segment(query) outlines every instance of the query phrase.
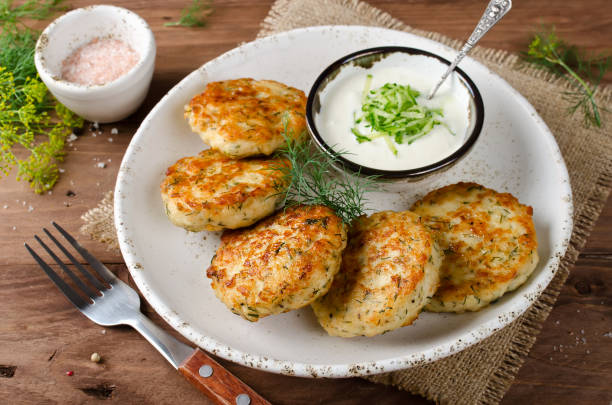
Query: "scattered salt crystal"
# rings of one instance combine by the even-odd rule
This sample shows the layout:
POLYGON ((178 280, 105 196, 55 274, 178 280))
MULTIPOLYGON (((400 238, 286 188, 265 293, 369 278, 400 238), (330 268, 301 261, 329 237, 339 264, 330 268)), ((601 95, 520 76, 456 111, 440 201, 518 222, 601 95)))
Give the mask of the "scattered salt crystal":
POLYGON ((17 229, 16 226, 12 226, 12 230, 15 231, 17 229))
POLYGON ((590 354, 590 350, 586 350, 586 354, 590 354))
POLYGON ((72 133, 67 137, 67 141, 69 142, 73 142, 77 139, 79 138, 73 133, 72 133))
POLYGON ((100 131, 99 130, 97 134, 99 135, 102 135, 102 132, 100 131))
POLYGON ((106 330, 104 328, 101 332, 101 334, 104 334, 102 335, 106 334, 106 330))
POLYGON ((556 323, 554 324, 559 325, 560 323, 560 321, 558 320, 554 322, 556 323))
POLYGON ((112 143, 113 142, 113 138, 108 138, 108 141, 112 143))
POLYGON ((579 313, 580 311, 578 308, 576 312, 579 313))
POLYGON ((58 169, 60 173, 64 173, 65 171, 65 169, 61 168, 59 169, 58 169))
POLYGON ((608 333, 604 333, 603 336, 605 337, 612 338, 612 332, 606 332, 608 333))
POLYGON ((107 161, 110 162, 112 161, 111 158, 108 158, 107 161))
POLYGON ((92 137, 96 137, 98 135, 96 133, 92 133, 92 137))
POLYGON ((581 329, 580 333, 581 331, 581 334, 584 334, 584 329, 581 329))
POLYGON ((52 195, 53 194, 52 190, 49 190, 48 193, 48 195, 52 195))
POLYGON ((4 204, 3 207, 5 209, 9 208, 10 207, 6 204, 4 204))
POLYGON ((118 129, 116 128, 112 128, 111 130, 111 134, 115 135, 118 134, 118 129))
POLYGON ((106 163, 102 162, 99 162, 97 165, 98 168, 104 168, 106 167, 106 163))
POLYGON ((33 208, 30 204, 28 207, 28 212, 32 212, 34 210, 34 206, 33 208))
POLYGON ((96 121, 95 120, 92 124, 92 125, 96 130, 99 129, 99 123, 96 121))
POLYGON ((22 205, 25 206, 26 204, 26 202, 24 201, 22 201, 22 205))
POLYGON ((553 359, 552 357, 549 358, 551 362, 553 359))
POLYGON ((96 186, 100 187, 98 186, 100 186, 100 182, 96 182, 96 186))
POLYGON ((74 185, 75 184, 73 180, 70 180, 70 185, 74 185))
POLYGON ((556 351, 557 351, 557 346, 553 346, 553 350, 556 351))

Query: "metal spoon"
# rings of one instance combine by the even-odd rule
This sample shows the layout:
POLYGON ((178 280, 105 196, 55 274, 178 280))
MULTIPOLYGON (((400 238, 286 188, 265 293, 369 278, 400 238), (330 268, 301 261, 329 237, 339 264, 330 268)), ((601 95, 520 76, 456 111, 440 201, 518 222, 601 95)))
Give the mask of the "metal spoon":
POLYGON ((461 50, 455 59, 433 89, 428 95, 427 99, 431 99, 442 84, 459 63, 471 50, 476 44, 496 23, 500 21, 503 17, 512 7, 512 0, 491 0, 478 23, 478 24, 461 50))

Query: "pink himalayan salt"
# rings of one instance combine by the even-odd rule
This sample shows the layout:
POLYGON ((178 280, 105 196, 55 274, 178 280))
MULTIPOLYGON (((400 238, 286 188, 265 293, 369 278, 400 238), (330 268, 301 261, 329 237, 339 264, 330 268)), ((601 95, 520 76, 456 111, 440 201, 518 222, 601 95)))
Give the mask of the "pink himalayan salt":
POLYGON ((62 78, 70 82, 85 85, 101 85, 115 80, 129 71, 139 61, 139 55, 128 45, 124 42, 116 39, 102 38, 96 38, 86 44, 80 47, 64 60, 62 64, 62 78))

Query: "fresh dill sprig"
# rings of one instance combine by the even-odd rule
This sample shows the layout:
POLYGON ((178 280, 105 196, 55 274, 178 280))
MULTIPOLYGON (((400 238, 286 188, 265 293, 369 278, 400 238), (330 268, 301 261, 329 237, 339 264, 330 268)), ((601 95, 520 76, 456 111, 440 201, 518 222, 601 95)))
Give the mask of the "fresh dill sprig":
POLYGON ((207 18, 213 11, 212 6, 212 0, 192 0, 191 4, 182 10, 180 19, 178 21, 165 23, 165 26, 200 27, 205 26, 207 18))
POLYGON ((4 26, 7 24, 26 26, 23 22, 24 19, 29 19, 40 20, 48 18, 56 11, 64 10, 65 8, 59 6, 64 0, 27 0, 20 4, 13 7, 14 1, 12 0, 0 0, 0 23, 4 26))
POLYGON ((82 126, 83 120, 71 112, 64 106, 52 98, 43 82, 38 77, 34 62, 34 52, 37 34, 23 23, 21 19, 44 19, 56 10, 61 0, 29 0, 18 6, 13 7, 12 1, 2 0, 0 4, 0 21, 2 28, 0 35, 0 174, 7 175, 15 165, 17 169, 17 179, 28 181, 35 191, 41 193, 52 188, 59 176, 58 162, 62 160, 65 140, 72 128, 82 126))
POLYGON ((573 104, 568 109, 570 115, 581 109, 584 116, 584 125, 588 128, 591 124, 601 128, 602 123, 601 114, 602 108, 597 105, 594 94, 602 78, 610 66, 610 57, 588 57, 581 53, 576 46, 570 45, 558 38, 553 26, 549 31, 535 34, 529 46, 528 51, 522 54, 524 60, 565 78, 571 83, 573 89, 564 93, 565 98, 573 104))
POLYGON ((352 176, 333 167, 342 165, 338 158, 343 153, 338 153, 330 157, 315 147, 309 139, 304 141, 305 136, 295 140, 285 134, 286 146, 279 151, 280 155, 286 158, 287 162, 274 168, 281 171, 283 175, 282 181, 285 207, 298 204, 314 205, 319 204, 327 206, 335 212, 345 223, 350 224, 353 219, 365 214, 366 193, 377 189, 377 176, 362 177, 352 176))

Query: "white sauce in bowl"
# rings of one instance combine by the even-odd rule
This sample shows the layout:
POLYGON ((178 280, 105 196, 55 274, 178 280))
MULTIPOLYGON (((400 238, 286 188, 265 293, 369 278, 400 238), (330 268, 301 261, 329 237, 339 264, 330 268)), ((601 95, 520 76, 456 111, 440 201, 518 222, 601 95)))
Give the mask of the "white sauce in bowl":
POLYGON ((447 67, 437 59, 422 55, 413 55, 397 52, 377 62, 369 69, 351 65, 345 65, 338 74, 319 94, 321 105, 320 113, 315 115, 315 124, 323 140, 336 151, 345 153, 343 157, 360 165, 376 169, 395 171, 419 168, 438 162, 458 150, 468 137, 470 94, 454 73, 450 75, 431 101, 425 98, 447 67), (437 125, 426 135, 410 144, 395 144, 397 155, 393 153, 383 138, 376 138, 369 142, 358 143, 356 137, 351 131, 355 124, 355 116, 361 115, 362 94, 368 73, 372 76, 370 89, 376 89, 387 83, 407 85, 421 93, 417 100, 418 104, 431 108, 442 108, 444 116, 437 118, 451 129, 455 136, 443 125, 437 125))

